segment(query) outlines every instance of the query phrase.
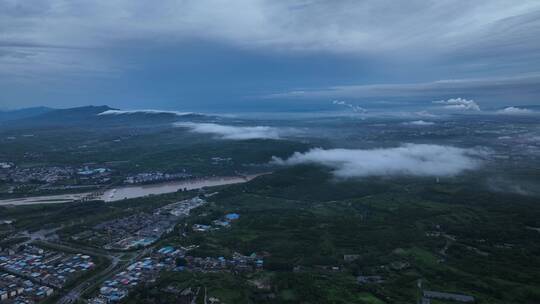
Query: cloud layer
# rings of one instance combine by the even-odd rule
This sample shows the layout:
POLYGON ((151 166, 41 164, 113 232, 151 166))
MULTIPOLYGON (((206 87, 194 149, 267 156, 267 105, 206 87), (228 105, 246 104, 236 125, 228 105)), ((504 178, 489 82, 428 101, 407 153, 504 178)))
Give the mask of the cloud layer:
POLYGON ((477 103, 473 100, 469 100, 462 98, 457 97, 459 98, 453 98, 446 100, 433 101, 434 104, 444 105, 443 106, 444 109, 452 110, 465 111, 481 111, 480 108, 477 103))
POLYGON ((528 115, 535 114, 535 112, 531 110, 522 108, 514 107, 506 107, 506 108, 499 110, 496 112, 497 114, 512 115, 528 115))
POLYGON ((154 110, 148 109, 146 110, 108 110, 98 114, 99 116, 110 115, 141 114, 172 114, 178 116, 182 116, 194 114, 196 113, 191 112, 167 111, 161 110, 154 110))
POLYGON ((344 106, 348 108, 352 111, 356 113, 366 113, 367 111, 367 110, 359 106, 351 104, 347 102, 338 100, 334 100, 332 103, 332 104, 337 105, 344 106))
MULTIPOLYGON (((277 99, 281 98, 299 100, 312 100, 346 98, 365 101, 387 99, 407 102, 413 100, 430 102, 435 99, 461 99, 454 96, 467 96, 468 99, 472 98, 479 99, 487 104, 515 102, 526 100, 536 104, 538 99, 538 87, 540 87, 540 73, 534 73, 516 76, 502 77, 468 78, 439 80, 430 82, 387 84, 367 84, 335 86, 320 88, 296 90, 288 92, 272 94, 264 97, 277 99)), ((457 108, 466 106, 453 105, 457 108)), ((470 109, 476 109, 473 104, 470 109)))
POLYGON ((168 0, 154 1, 116 0, 73 1, 63 0, 2 0, 0 5, 0 103, 14 107, 47 102, 51 105, 89 104, 96 100, 125 100, 113 106, 133 106, 128 103, 138 102, 137 107, 156 106, 157 101, 167 108, 189 102, 200 103, 200 95, 208 94, 208 100, 267 95, 272 92, 289 92, 306 91, 308 95, 326 95, 324 100, 343 99, 358 104, 354 97, 393 96, 406 98, 428 96, 432 100, 462 96, 485 102, 473 94, 500 96, 501 90, 520 99, 514 105, 538 101, 538 80, 533 86, 524 79, 486 84, 485 77, 508 77, 538 72, 540 58, 540 2, 536 0, 509 1, 505 0, 447 1, 410 0, 398 5, 393 0, 340 0, 336 1, 296 0, 287 1, 255 0, 222 1, 216 0, 168 0))
POLYGON ((422 0, 413 0, 398 6, 391 0, 342 1, 334 2, 304 0, 290 1, 251 0, 225 1, 197 0, 180 1, 166 0, 157 3, 123 0, 99 0, 82 3, 62 0, 28 1, 0 1, 0 47, 4 48, 6 56, 0 56, 0 62, 21 67, 24 62, 42 63, 44 68, 71 68, 66 62, 78 62, 76 68, 99 70, 107 67, 97 66, 106 58, 93 58, 91 54, 82 51, 98 47, 111 47, 122 41, 170 41, 176 43, 191 39, 213 40, 244 48, 301 52, 310 51, 321 51, 334 53, 375 54, 400 49, 403 53, 454 54, 458 50, 461 57, 479 56, 487 57, 503 53, 518 56, 538 50, 540 4, 533 0, 514 2, 495 0, 426 2, 422 0), (92 60, 88 66, 81 60, 74 60, 80 56, 92 60), (50 59, 47 63, 37 59, 50 59))
POLYGON ((289 159, 273 158, 273 164, 283 165, 316 164, 331 168, 336 176, 344 178, 372 176, 453 176, 468 170, 477 169, 481 164, 481 158, 486 155, 485 151, 474 149, 466 149, 448 146, 423 144, 408 144, 395 148, 385 148, 368 150, 334 149, 327 150, 316 148, 304 153, 295 152, 289 159))
POLYGON ((280 139, 280 135, 277 128, 265 126, 235 126, 223 125, 212 123, 195 123, 187 122, 185 123, 175 123, 175 126, 180 127, 187 128, 196 133, 209 134, 213 134, 223 139, 236 140, 263 139, 280 139))
POLYGON ((430 126, 436 124, 433 122, 421 120, 417 120, 415 121, 406 122, 403 124, 407 125, 416 126, 430 126))

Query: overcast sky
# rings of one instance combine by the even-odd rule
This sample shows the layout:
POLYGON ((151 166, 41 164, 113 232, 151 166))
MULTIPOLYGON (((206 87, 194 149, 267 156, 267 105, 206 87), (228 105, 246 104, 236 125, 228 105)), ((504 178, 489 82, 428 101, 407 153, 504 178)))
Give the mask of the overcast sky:
POLYGON ((0 108, 16 108, 40 105, 63 107, 93 104, 106 104, 124 109, 149 108, 180 110, 213 111, 299 109, 314 109, 334 106, 332 100, 343 100, 356 106, 398 107, 432 105, 433 101, 461 98, 474 101, 483 108, 540 103, 540 1, 457 0, 361 1, 272 1, 254 0, 215 1, 195 0, 173 1, 97 0, 93 1, 59 0, 0 0, 0 108))

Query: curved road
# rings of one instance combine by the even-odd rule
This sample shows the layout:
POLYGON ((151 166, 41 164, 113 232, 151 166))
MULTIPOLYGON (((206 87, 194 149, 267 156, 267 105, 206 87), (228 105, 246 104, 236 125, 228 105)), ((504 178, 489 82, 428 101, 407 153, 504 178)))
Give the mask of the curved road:
POLYGON ((71 289, 72 290, 58 301, 59 304, 69 304, 74 303, 78 300, 80 300, 80 296, 90 289, 96 286, 96 284, 101 283, 104 279, 113 275, 118 271, 123 269, 125 265, 130 265, 143 256, 151 252, 155 248, 152 246, 140 251, 138 254, 127 261, 120 263, 120 259, 118 256, 110 255, 109 256, 111 259, 111 265, 102 271, 96 274, 90 278, 71 289))

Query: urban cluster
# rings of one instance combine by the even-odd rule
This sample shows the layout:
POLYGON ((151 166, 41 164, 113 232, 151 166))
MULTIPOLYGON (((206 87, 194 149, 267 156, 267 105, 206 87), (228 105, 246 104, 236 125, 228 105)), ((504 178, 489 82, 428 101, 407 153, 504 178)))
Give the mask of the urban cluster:
POLYGON ((212 221, 212 225, 196 224, 192 225, 192 230, 196 232, 204 232, 212 230, 218 230, 222 228, 226 228, 230 226, 231 222, 236 220, 240 218, 240 215, 236 213, 228 213, 230 214, 226 214, 223 218, 212 221))
POLYGON ((50 287, 35 283, 30 280, 19 277, 9 273, 0 271, 0 302, 4 303, 33 304, 38 302, 53 294, 54 290, 50 287))
POLYGON ((106 168, 90 168, 86 166, 81 168, 52 166, 48 167, 19 167, 10 162, 0 162, 0 181, 10 186, 6 191, 8 193, 13 193, 21 189, 27 192, 54 190, 66 190, 106 184, 111 183, 111 170, 106 168))
POLYGON ((172 247, 165 247, 152 253, 150 256, 142 258, 129 265, 125 270, 115 275, 110 279, 104 282, 99 291, 99 295, 89 300, 88 303, 93 304, 113 303, 122 300, 128 295, 129 291, 141 284, 153 282, 158 276, 160 271, 165 269, 172 270, 177 266, 177 258, 184 256, 186 250, 180 249, 175 249, 172 247))
POLYGON ((186 173, 174 173, 168 174, 170 173, 156 172, 150 172, 148 173, 141 173, 134 175, 128 176, 124 181, 124 183, 129 184, 138 184, 151 183, 175 180, 189 178, 193 176, 186 173))
POLYGON ((0 268, 1 272, 0 281, 0 299, 9 300, 13 300, 17 303, 30 303, 51 295, 55 289, 61 289, 68 283, 78 278, 86 272, 96 267, 91 257, 80 253, 74 254, 45 249, 32 245, 21 245, 14 249, 8 248, 0 251, 0 268))
POLYGON ((253 253, 248 256, 243 255, 237 252, 236 251, 230 259, 223 257, 199 257, 185 256, 185 266, 180 266, 179 270, 197 271, 204 272, 209 272, 224 271, 237 273, 258 271, 263 269, 264 263, 264 257, 268 254, 262 253, 264 254, 253 253))
POLYGON ((191 210, 200 206, 207 202, 196 196, 195 198, 167 205, 156 210, 152 213, 148 213, 142 212, 134 215, 101 223, 93 227, 93 230, 87 230, 73 236, 73 240, 87 243, 94 246, 101 246, 106 249, 127 250, 149 246, 155 242, 166 233, 170 233, 180 218, 188 215, 191 210))
POLYGON ((20 168, 15 166, 11 166, 4 169, 1 176, 0 174, 0 179, 11 182, 16 183, 26 183, 30 182, 49 183, 54 183, 71 178, 75 175, 76 171, 73 167, 42 167, 24 168, 20 168))
MULTIPOLYGON (((215 258, 209 257, 194 257, 186 254, 190 250, 196 248, 195 246, 176 248, 170 246, 166 246, 153 252, 148 256, 140 259, 134 262, 121 272, 116 274, 113 278, 105 281, 99 290, 99 295, 89 300, 88 303, 93 304, 97 304, 114 303, 126 298, 130 291, 140 285, 154 282, 158 277, 160 272, 164 270, 173 271, 218 272, 218 271, 239 273, 252 272, 262 270, 264 263, 265 254, 258 254, 254 253, 248 256, 245 256, 239 253, 234 253, 231 258, 219 257, 215 258)), ((191 298, 197 295, 194 293, 188 293, 191 298)))

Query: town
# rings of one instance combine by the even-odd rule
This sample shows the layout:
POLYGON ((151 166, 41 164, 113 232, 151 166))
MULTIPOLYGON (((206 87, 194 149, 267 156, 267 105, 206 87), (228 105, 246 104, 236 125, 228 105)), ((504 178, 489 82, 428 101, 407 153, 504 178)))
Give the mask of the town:
POLYGON ((55 290, 59 290, 65 287, 69 282, 73 282, 94 268, 95 264, 90 256, 79 253, 73 254, 46 249, 31 245, 22 245, 11 248, 4 248, 0 253, 0 300, 5 301, 9 300, 14 303, 36 303, 52 295, 55 290))
POLYGON ((79 167, 71 166, 34 166, 30 167, 24 166, 19 166, 15 163, 6 161, 0 161, 0 194, 4 194, 14 195, 23 193, 44 194, 68 193, 75 190, 84 191, 94 191, 106 189, 113 185, 127 185, 150 184, 161 183, 173 181, 187 180, 195 177, 191 174, 187 173, 184 168, 179 173, 153 172, 144 172, 135 174, 123 173, 118 170, 112 169, 106 165, 105 166, 93 163, 84 165, 79 167))
MULTIPOLYGON (((159 275, 160 271, 166 270, 173 271, 209 272, 252 272, 262 270, 264 257, 254 254, 246 257, 236 252, 230 260, 223 257, 214 258, 208 257, 204 258, 188 256, 189 250, 195 248, 175 248, 171 246, 166 246, 153 252, 150 256, 142 258, 127 267, 122 271, 115 275, 112 279, 105 281, 103 285, 99 290, 99 295, 88 300, 88 303, 96 304, 113 303, 120 301, 128 295, 131 290, 142 284, 150 282, 156 279, 159 275)), ((197 296, 195 295, 191 300, 195 300, 197 296)), ((189 286, 188 290, 193 289, 189 286)))
MULTIPOLYGON (((217 193, 204 193, 191 198, 162 206, 149 213, 138 213, 97 224, 91 229, 74 234, 69 238, 72 245, 62 242, 57 245, 58 237, 50 237, 55 233, 49 233, 45 240, 46 247, 28 242, 16 243, 0 250, 0 301, 7 303, 23 303, 28 304, 39 303, 53 296, 62 294, 61 303, 68 303, 72 300, 70 293, 62 292, 66 286, 87 280, 85 274, 91 273, 97 267, 92 256, 81 252, 75 254, 78 246, 83 245, 87 248, 99 248, 110 252, 109 256, 118 262, 118 252, 137 252, 137 257, 124 267, 110 273, 94 295, 87 299, 86 303, 116 303, 127 297, 130 291, 142 284, 146 284, 156 279, 161 271, 214 272, 240 273, 262 271, 264 264, 264 255, 253 254, 246 256, 236 252, 230 259, 223 257, 193 257, 188 252, 197 248, 198 244, 175 248, 171 246, 156 248, 153 245, 167 234, 171 234, 180 223, 189 216, 193 210, 208 204, 207 200, 217 193), (54 246, 72 248, 69 252, 48 248, 54 246)), ((213 221, 213 229, 228 227, 241 216, 236 213, 230 213, 213 221)), ((185 236, 186 231, 179 229, 179 237, 185 236)), ((193 234, 199 231, 196 224, 193 228, 193 234)), ((190 298, 195 298, 199 295, 190 293, 190 298)))
POLYGON ((94 246, 102 246, 106 249, 128 250, 148 246, 160 239, 163 234, 172 232, 179 219, 183 217, 188 216, 191 210, 203 205, 207 202, 198 197, 164 206, 156 210, 152 213, 139 213, 127 217, 105 222, 98 224, 91 230, 87 230, 72 236, 72 240, 94 246))

